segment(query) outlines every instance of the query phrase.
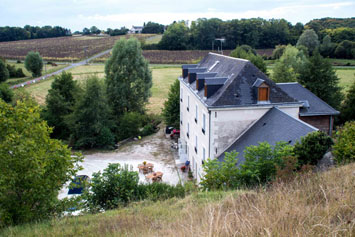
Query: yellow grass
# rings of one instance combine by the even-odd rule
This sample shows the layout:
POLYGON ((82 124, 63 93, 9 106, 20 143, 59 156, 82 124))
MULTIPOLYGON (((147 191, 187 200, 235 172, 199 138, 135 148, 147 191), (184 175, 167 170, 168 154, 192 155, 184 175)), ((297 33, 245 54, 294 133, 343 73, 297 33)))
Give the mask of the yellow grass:
POLYGON ((153 203, 148 201, 131 204, 130 206, 101 214, 62 218, 36 224, 32 224, 4 229, 0 235, 9 236, 158 236, 285 236, 354 236, 355 232, 355 163, 338 168, 334 168, 326 173, 308 174, 297 178, 289 183, 276 183, 268 188, 259 188, 254 190, 222 192, 201 192, 195 193, 183 199, 171 199, 166 201, 153 203))

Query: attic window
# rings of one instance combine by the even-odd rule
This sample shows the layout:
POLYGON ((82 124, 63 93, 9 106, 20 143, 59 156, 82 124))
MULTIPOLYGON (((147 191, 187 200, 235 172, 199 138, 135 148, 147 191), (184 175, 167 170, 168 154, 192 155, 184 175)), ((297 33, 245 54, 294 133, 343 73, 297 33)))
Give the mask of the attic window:
POLYGON ((269 99, 269 88, 267 87, 261 87, 259 88, 258 89, 258 101, 268 101, 269 99))
POLYGON ((216 61, 208 70, 208 72, 212 70, 219 62, 220 61, 216 61))

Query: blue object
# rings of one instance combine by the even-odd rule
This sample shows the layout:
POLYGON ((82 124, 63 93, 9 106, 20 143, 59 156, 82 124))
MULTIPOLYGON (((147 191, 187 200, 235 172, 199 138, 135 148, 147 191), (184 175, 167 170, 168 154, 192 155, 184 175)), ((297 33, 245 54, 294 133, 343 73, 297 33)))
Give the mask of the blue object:
POLYGON ((83 189, 87 186, 87 182, 91 179, 86 175, 79 175, 74 178, 74 179, 71 183, 69 187, 68 195, 75 194, 81 194, 83 193, 83 189))
POLYGON ((189 166, 190 162, 191 161, 186 161, 185 164, 185 166, 189 166))

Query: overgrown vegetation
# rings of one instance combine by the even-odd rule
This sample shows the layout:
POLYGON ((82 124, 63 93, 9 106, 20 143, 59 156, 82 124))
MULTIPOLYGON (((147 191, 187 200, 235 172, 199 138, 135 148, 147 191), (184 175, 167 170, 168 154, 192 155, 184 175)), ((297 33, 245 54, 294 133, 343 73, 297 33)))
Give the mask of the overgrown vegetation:
POLYGON ((337 131, 335 140, 336 140, 334 147, 333 145, 333 150, 337 164, 343 164, 350 163, 355 161, 355 121, 349 121, 340 129, 337 131))

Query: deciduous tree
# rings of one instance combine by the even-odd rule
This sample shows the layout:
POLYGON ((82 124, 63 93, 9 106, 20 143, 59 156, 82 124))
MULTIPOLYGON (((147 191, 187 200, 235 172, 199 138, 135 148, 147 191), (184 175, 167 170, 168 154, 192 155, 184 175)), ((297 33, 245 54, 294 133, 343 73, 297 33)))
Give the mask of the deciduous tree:
POLYGON ((172 126, 179 129, 180 121, 180 84, 179 80, 176 80, 171 86, 168 94, 168 98, 164 103, 163 112, 163 116, 166 124, 172 126))
POLYGON ((38 52, 34 52, 32 51, 28 53, 25 59, 25 66, 28 71, 32 72, 32 76, 34 77, 41 76, 41 74, 43 66, 43 62, 42 58, 38 52))
POLYGON ((314 50, 318 48, 319 44, 318 36, 314 30, 312 29, 306 29, 299 38, 297 42, 297 46, 302 46, 300 45, 306 46, 310 55, 314 50))
POLYGON ((152 85, 152 76, 148 66, 148 62, 144 59, 139 41, 135 37, 128 40, 124 39, 120 39, 115 45, 112 52, 112 56, 107 61, 105 67, 107 92, 108 100, 114 115, 118 118, 126 112, 143 112, 145 104, 150 96, 150 89, 152 85))
POLYGON ((51 139, 49 135, 51 131, 46 122, 41 119, 39 113, 39 107, 26 103, 20 102, 14 107, 0 100, 0 166, 0 224, 17 224, 25 222, 33 221, 48 217, 55 213, 58 200, 57 196, 59 191, 66 182, 79 170, 78 163, 82 158, 80 156, 73 156, 70 150, 58 140, 51 139))

